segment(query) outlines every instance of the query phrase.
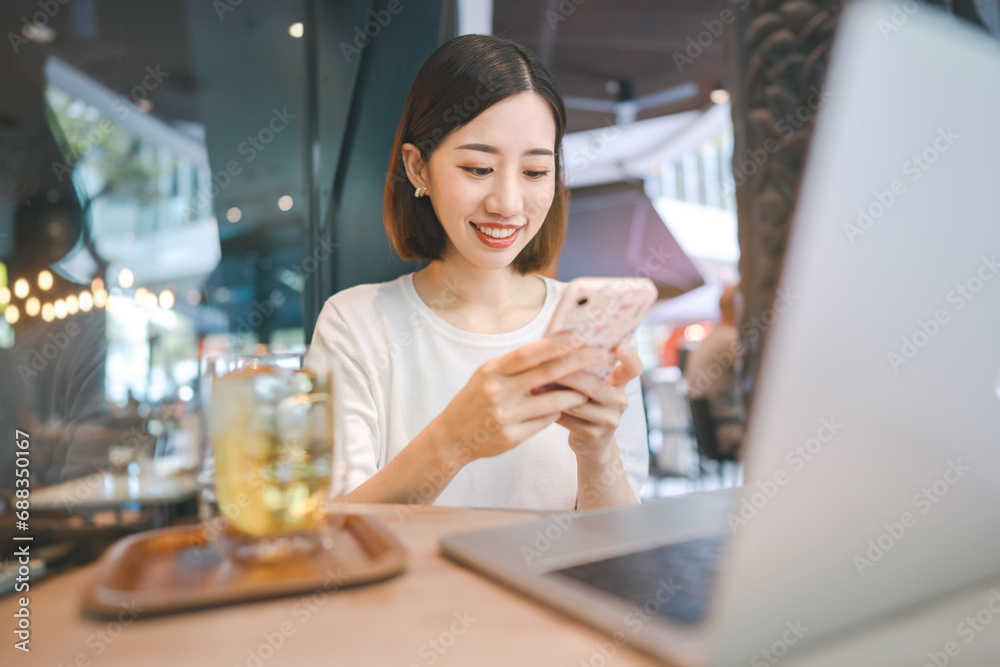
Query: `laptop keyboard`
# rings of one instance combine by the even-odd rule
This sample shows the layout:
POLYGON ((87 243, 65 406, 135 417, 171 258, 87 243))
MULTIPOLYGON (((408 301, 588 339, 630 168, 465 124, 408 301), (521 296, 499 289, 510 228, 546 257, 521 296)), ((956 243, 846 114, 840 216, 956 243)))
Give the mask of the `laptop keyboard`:
POLYGON ((672 544, 551 572, 549 576, 567 577, 633 602, 649 616, 664 616, 682 624, 695 624, 703 618, 710 595, 723 540, 721 535, 672 544))

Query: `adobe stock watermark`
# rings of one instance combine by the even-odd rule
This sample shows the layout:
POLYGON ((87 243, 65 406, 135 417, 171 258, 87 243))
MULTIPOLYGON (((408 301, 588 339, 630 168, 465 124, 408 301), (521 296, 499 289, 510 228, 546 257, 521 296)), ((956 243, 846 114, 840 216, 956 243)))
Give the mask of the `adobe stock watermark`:
MULTIPOLYGON (((139 112, 138 104, 149 97, 150 93, 157 88, 170 73, 162 70, 160 64, 154 66, 147 66, 145 75, 139 84, 134 85, 127 95, 121 95, 112 101, 110 106, 113 113, 123 122, 134 112, 139 112)), ((62 183, 64 177, 72 175, 73 168, 68 163, 76 163, 97 146, 115 129, 114 121, 103 116, 92 129, 80 140, 69 146, 70 151, 63 161, 52 161, 51 166, 59 182, 62 183)))
MULTIPOLYGON (((580 172, 584 171, 601 155, 607 150, 610 145, 620 138, 623 132, 620 126, 613 121, 608 121, 600 132, 584 145, 573 152, 567 160, 567 164, 580 172)), ((572 179, 567 179, 567 187, 573 187, 572 179)))
MULTIPOLYGON (((982 607, 973 614, 970 614, 957 624, 954 633, 967 645, 971 643, 990 626, 994 619, 1000 615, 1000 589, 994 588, 990 592, 990 596, 982 607)), ((920 667, 947 667, 953 659, 961 653, 962 647, 956 640, 949 640, 942 647, 940 651, 929 651, 926 655, 928 660, 920 667)))
MULTIPOLYGON (((858 216, 854 224, 845 223, 842 228, 850 244, 855 244, 857 238, 869 231, 908 190, 907 182, 897 178, 892 181, 886 190, 873 190, 873 200, 866 205, 857 209, 858 216)), ((930 144, 919 153, 915 153, 902 164, 901 170, 911 184, 915 183, 962 137, 949 126, 945 128, 937 128, 937 134, 930 144)))
POLYGON ((991 257, 982 256, 980 263, 975 272, 963 282, 957 284, 945 294, 946 303, 951 304, 951 311, 943 307, 938 308, 926 319, 918 321, 916 328, 912 333, 901 337, 899 347, 887 352, 887 360, 894 373, 899 373, 900 368, 911 363, 916 357, 953 319, 953 314, 964 310, 976 297, 1000 272, 1000 263, 995 252, 991 257))
POLYGON ((351 63, 353 57, 361 55, 365 48, 371 44, 372 40, 380 35, 383 29, 387 28, 394 17, 402 12, 404 8, 402 0, 389 0, 384 9, 371 9, 364 24, 354 26, 352 43, 340 42, 339 47, 347 63, 351 63))
POLYGON ((473 617, 467 609, 460 613, 456 611, 452 615, 454 619, 449 626, 420 646, 417 653, 422 662, 411 662, 409 667, 421 667, 421 665, 433 665, 450 649, 455 645, 459 638, 466 634, 473 624, 477 622, 479 618, 473 617))
POLYGON ((275 137, 284 131, 299 115, 288 110, 286 105, 279 110, 276 106, 272 108, 272 114, 268 121, 254 133, 248 135, 236 148, 236 152, 242 157, 242 161, 231 159, 226 162, 225 167, 212 175, 210 189, 200 188, 196 203, 189 204, 184 211, 184 219, 189 219, 199 210, 208 206, 231 182, 232 178, 242 173, 244 165, 250 164, 274 141, 275 137))
MULTIPOLYGON (((769 136, 763 141, 761 146, 754 149, 746 148, 746 159, 742 160, 738 166, 734 167, 734 180, 732 188, 741 187, 748 179, 756 174, 772 156, 784 148, 794 137, 794 133, 805 126, 813 117, 831 98, 832 94, 813 85, 805 102, 776 120, 776 127, 783 134, 780 140, 769 136)), ((731 192, 730 186, 727 185, 727 192, 731 192)))
MULTIPOLYGON (((531 564, 542 557, 545 553, 551 549, 572 526, 575 515, 569 512, 553 513, 549 518, 550 522, 547 526, 535 530, 533 535, 534 541, 529 545, 524 543, 520 549, 521 554, 527 564, 531 564)), ((585 483, 578 491, 578 507, 581 501, 586 505, 591 505, 595 502, 605 493, 619 483, 622 478, 626 477, 624 466, 620 458, 610 467, 604 469, 598 477, 585 483)))
POLYGON ((212 6, 220 22, 224 21, 228 14, 234 11, 239 6, 242 4, 243 0, 213 0, 212 6))
POLYGON ((890 550, 904 538, 906 534, 918 524, 920 516, 927 515, 972 468, 962 463, 961 459, 947 461, 948 466, 943 472, 940 478, 923 488, 911 498, 911 504, 919 513, 908 511, 902 512, 897 521, 883 523, 884 532, 866 542, 867 550, 853 556, 852 561, 861 577, 865 576, 867 570, 872 568, 885 557, 890 550))
MULTIPOLYGON (((641 605, 636 605, 623 617, 623 622, 633 636, 639 633, 647 623, 658 615, 661 609, 675 597, 683 588, 681 584, 675 582, 673 577, 658 580, 657 588, 647 600, 641 605)), ((595 642, 594 650, 588 658, 581 658, 577 664, 581 667, 606 667, 614 658, 620 648, 629 642, 630 636, 625 632, 620 630, 613 632, 609 642, 595 642)))
POLYGON ((769 667, 778 663, 788 653, 789 649, 797 644, 810 629, 802 624, 800 618, 793 622, 789 621, 785 622, 785 628, 780 637, 769 646, 761 650, 752 656, 750 660, 751 667, 769 667))
POLYGON ((924 3, 917 0, 904 0, 900 3, 893 3, 888 17, 879 19, 876 25, 884 40, 888 41, 892 35, 900 30, 908 23, 909 19, 919 11, 924 3))
POLYGON ((45 33, 51 33, 52 29, 47 24, 58 14, 62 7, 68 5, 71 0, 39 0, 36 4, 39 10, 34 13, 30 18, 26 15, 22 17, 22 23, 20 33, 8 32, 7 37, 13 51, 16 56, 21 47, 36 39, 44 38, 45 33))
POLYGON ((736 362, 745 354, 747 346, 742 340, 747 339, 751 345, 757 342, 777 320, 779 316, 786 312, 801 298, 788 290, 782 288, 777 291, 773 305, 740 326, 740 337, 730 345, 729 349, 714 354, 711 362, 688 381, 690 388, 695 389, 697 393, 703 393, 709 389, 715 381, 735 366, 736 362))
POLYGON ((386 370, 392 361, 398 358, 409 347, 415 343, 418 335, 430 325, 435 316, 433 311, 440 310, 456 301, 461 290, 461 286, 449 278, 445 278, 440 293, 433 297, 427 305, 429 310, 421 309, 410 314, 407 320, 409 328, 393 335, 389 342, 388 349, 376 354, 374 360, 369 362, 366 369, 375 378, 379 370, 386 370))
POLYGON ((574 13, 578 7, 586 2, 586 0, 561 0, 555 9, 547 9, 545 12, 545 17, 551 30, 555 31, 560 23, 564 22, 574 13))
MULTIPOLYGON (((727 523, 734 534, 747 525, 791 480, 790 473, 782 467, 776 470, 769 479, 760 480, 756 482, 757 489, 751 493, 745 491, 737 512, 729 512, 726 516, 727 523)), ((797 444, 787 451, 784 458, 785 463, 791 468, 791 473, 797 473, 825 449, 845 427, 833 416, 822 418, 814 435, 808 438, 801 444, 797 444)))
POLYGON ((36 348, 30 351, 27 363, 18 363, 17 370, 19 375, 26 386, 52 363, 66 348, 72 339, 78 336, 82 330, 77 321, 70 319, 60 331, 50 332, 40 349, 36 348))
POLYGON ((475 430, 452 443, 455 456, 444 463, 442 470, 430 470, 425 473, 423 482, 410 493, 406 504, 396 504, 394 508, 397 520, 402 525, 416 512, 411 506, 431 503, 447 485, 447 480, 456 473, 465 465, 476 459, 476 454, 491 437, 503 429, 504 422, 495 411, 491 411, 490 416, 475 430))
MULTIPOLYGON (((299 626, 304 625, 326 602, 330 593, 340 590, 347 581, 342 569, 339 565, 335 571, 327 568, 323 584, 312 591, 301 596, 291 608, 290 613, 298 622, 299 626)), ((273 631, 260 633, 261 641, 255 646, 247 647, 245 661, 237 663, 237 667, 260 667, 274 656, 299 629, 291 620, 284 620, 273 631)))
POLYGON ((90 665, 93 658, 101 657, 117 639, 121 637, 125 630, 135 622, 146 608, 141 606, 133 599, 120 605, 121 609, 115 620, 108 622, 105 626, 90 633, 85 640, 85 645, 89 651, 81 651, 67 664, 76 665, 90 665))
MULTIPOLYGON (((686 48, 683 53, 675 50, 672 54, 672 59, 679 73, 683 73, 685 67, 694 63, 724 32, 724 26, 734 23, 737 15, 731 9, 727 8, 721 11, 718 18, 701 21, 706 29, 693 36, 688 36, 686 48)), ((738 11, 744 11, 750 4, 750 0, 737 0, 736 4, 738 11)))

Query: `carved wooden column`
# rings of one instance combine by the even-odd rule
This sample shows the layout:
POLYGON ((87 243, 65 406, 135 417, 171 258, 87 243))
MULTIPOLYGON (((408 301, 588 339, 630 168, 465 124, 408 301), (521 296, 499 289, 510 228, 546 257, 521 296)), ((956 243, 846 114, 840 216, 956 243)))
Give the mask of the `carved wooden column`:
MULTIPOLYGON (((792 214, 816 112, 823 104, 822 84, 843 0, 727 0, 728 7, 737 17, 729 33, 726 55, 727 88, 731 96, 735 139, 733 163, 739 225, 741 289, 744 301, 740 337, 746 351, 743 360, 743 387, 748 406, 760 363, 760 353, 775 315, 768 312, 774 302, 792 214)), ((993 34, 1000 37, 1000 0, 929 0, 925 3, 950 11, 993 34)))
POLYGON ((767 312, 774 300, 791 217, 816 111, 823 107, 822 83, 841 3, 834 0, 729 0, 729 7, 737 14, 727 51, 728 88, 731 94, 735 138, 733 163, 739 224, 741 290, 744 302, 740 336, 746 351, 743 360, 744 391, 749 405, 764 340, 773 319, 767 312))

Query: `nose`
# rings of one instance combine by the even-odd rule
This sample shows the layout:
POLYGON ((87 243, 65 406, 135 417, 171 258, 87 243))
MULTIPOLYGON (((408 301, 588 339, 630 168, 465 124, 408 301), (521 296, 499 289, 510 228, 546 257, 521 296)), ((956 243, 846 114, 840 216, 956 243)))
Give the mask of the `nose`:
POLYGON ((493 186, 485 201, 487 212, 506 218, 517 216, 523 211, 523 195, 515 173, 495 178, 493 186))

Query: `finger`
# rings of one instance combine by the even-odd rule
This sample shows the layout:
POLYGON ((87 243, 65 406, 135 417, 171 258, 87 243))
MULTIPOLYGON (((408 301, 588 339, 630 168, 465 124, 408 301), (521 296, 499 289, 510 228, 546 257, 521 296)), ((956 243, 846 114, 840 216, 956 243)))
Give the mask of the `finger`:
POLYGON ((598 405, 592 402, 589 402, 584 404, 566 409, 563 414, 571 416, 588 425, 589 427, 610 430, 616 429, 620 418, 620 414, 616 409, 606 406, 598 405))
POLYGON ((588 372, 578 372, 560 379, 559 383, 566 388, 574 390, 586 396, 592 401, 601 405, 609 405, 617 401, 620 389, 611 385, 606 381, 588 372))
POLYGON ((499 358, 497 368, 500 373, 509 376, 517 375, 542 364, 561 357, 573 349, 569 334, 560 334, 527 344, 499 358))
POLYGON ((578 435, 578 439, 581 435, 584 440, 591 440, 597 435, 595 426, 591 423, 587 421, 566 413, 564 413, 554 422, 578 435))
POLYGON ((555 413, 522 422, 511 430, 511 439, 517 442, 521 442, 531 436, 557 421, 561 417, 561 413, 555 413))
POLYGON ((583 348, 542 364, 517 376, 512 385, 513 390, 519 393, 526 393, 537 387, 558 382, 564 377, 591 367, 598 366, 606 361, 609 353, 599 348, 583 348))
POLYGON ((641 373, 642 369, 642 363, 634 349, 626 343, 621 343, 613 351, 621 363, 614 368, 609 376, 607 381, 610 385, 618 387, 624 386, 630 381, 641 373))
POLYGON ((580 393, 570 390, 556 390, 528 397, 509 410, 509 421, 526 421, 538 418, 548 414, 560 413, 586 403, 589 399, 580 393))

